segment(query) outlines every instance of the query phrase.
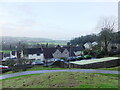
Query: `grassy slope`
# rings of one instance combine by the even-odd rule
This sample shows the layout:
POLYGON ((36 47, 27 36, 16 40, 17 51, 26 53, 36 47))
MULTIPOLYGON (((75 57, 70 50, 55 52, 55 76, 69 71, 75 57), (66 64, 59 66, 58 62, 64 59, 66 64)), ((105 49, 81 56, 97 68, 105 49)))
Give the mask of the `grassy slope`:
POLYGON ((101 75, 97 74, 88 73, 72 72, 56 72, 52 73, 40 74, 29 75, 21 76, 7 79, 3 80, 2 79, 2 84, 3 88, 58 88, 60 87, 65 88, 69 87, 73 88, 71 87, 78 88, 117 88, 118 86, 118 77, 110 76, 101 75))
POLYGON ((116 71, 120 71, 120 66, 116 66, 118 67, 106 68, 99 68, 99 70, 111 70, 116 71))
MULTIPOLYGON (((52 66, 46 67, 39 66, 35 66, 31 68, 26 70, 26 71, 30 71, 43 70, 57 70, 68 69, 70 68, 53 68, 52 66)), ((9 71, 5 73, 2 73, 2 75, 14 73, 11 71, 9 71)), ((22 72, 24 71, 20 71, 18 72, 22 72)), ((15 71, 15 73, 16 73, 16 72, 15 71)))

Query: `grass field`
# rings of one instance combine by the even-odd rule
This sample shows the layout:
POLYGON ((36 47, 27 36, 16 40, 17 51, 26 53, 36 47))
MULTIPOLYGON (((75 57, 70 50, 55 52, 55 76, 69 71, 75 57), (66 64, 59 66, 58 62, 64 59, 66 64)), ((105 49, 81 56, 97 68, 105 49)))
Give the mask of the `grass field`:
POLYGON ((109 75, 105 76, 107 75, 96 74, 90 73, 72 72, 55 72, 53 73, 37 74, 31 75, 27 75, 21 76, 10 78, 4 80, 0 80, 2 81, 1 83, 3 88, 118 88, 118 77, 109 75))
POLYGON ((116 66, 118 67, 106 68, 99 68, 99 70, 111 70, 116 71, 120 71, 120 66, 116 66))
MULTIPOLYGON (((35 66, 33 67, 28 69, 25 71, 30 71, 43 70, 57 70, 68 69, 70 68, 59 68, 51 66, 47 67, 39 66, 35 66)), ((2 75, 14 73, 11 71, 9 71, 5 73, 2 73, 2 75)), ((18 72, 22 72, 24 71, 20 71, 18 72)), ((71 69, 73 69, 72 67, 71 69)), ((74 67, 74 69, 75 69, 75 68, 74 67)), ((15 71, 15 73, 16 73, 16 72, 15 71)))
POLYGON ((6 53, 10 53, 10 51, 15 51, 13 50, 4 50, 0 51, 1 52, 6 53))

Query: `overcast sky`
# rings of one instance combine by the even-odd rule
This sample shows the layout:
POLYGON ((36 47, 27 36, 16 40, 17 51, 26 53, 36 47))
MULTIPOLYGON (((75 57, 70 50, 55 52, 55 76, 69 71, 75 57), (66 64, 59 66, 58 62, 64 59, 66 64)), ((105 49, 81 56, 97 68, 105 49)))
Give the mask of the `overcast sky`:
POLYGON ((106 16, 104 17, 116 16, 117 18, 118 10, 118 3, 116 2, 55 2, 16 2, 2 3, 1 1, 0 6, 0 29, 2 32, 2 36, 9 36, 28 37, 37 37, 54 39, 65 40, 69 40, 75 37, 92 33, 97 33, 100 31, 96 30, 96 26, 100 18, 106 16))

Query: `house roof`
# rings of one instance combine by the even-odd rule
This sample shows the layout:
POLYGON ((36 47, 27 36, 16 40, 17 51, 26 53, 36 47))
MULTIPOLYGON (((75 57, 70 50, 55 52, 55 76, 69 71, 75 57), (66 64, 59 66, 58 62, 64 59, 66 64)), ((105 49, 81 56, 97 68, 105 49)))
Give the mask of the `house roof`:
POLYGON ((80 47, 75 47, 71 48, 73 52, 74 50, 75 52, 78 51, 83 51, 84 49, 82 46, 80 47))
POLYGON ((3 56, 6 57, 10 57, 10 54, 8 53, 4 53, 3 56))
POLYGON ((15 51, 11 51, 11 54, 14 55, 15 55, 15 51))
POLYGON ((43 53, 43 50, 40 48, 26 48, 28 49, 24 49, 23 52, 25 54, 34 54, 39 53, 37 54, 42 53, 43 53))
MULTIPOLYGON (((74 52, 79 51, 83 51, 85 49, 81 46, 77 47, 71 47, 71 51, 70 55, 73 56, 75 56, 74 52)), ((66 49, 70 52, 70 47, 63 47, 66 49)))
POLYGON ((53 55, 52 54, 58 49, 54 48, 43 48, 43 51, 45 59, 53 58, 53 55))

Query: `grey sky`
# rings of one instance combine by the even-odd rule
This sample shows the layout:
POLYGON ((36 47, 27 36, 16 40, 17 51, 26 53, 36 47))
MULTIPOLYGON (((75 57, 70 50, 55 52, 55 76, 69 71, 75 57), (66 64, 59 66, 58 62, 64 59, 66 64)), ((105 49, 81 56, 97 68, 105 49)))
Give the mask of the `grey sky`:
POLYGON ((63 40, 67 39, 71 39, 75 37, 92 33, 97 33, 99 32, 96 28, 97 23, 101 17, 117 16, 118 12, 118 3, 116 2, 55 2, 18 2, 11 2, 9 3, 0 3, 0 12, 0 27, 2 32, 2 36, 11 36, 30 37, 38 37, 54 39, 59 39, 63 40))

